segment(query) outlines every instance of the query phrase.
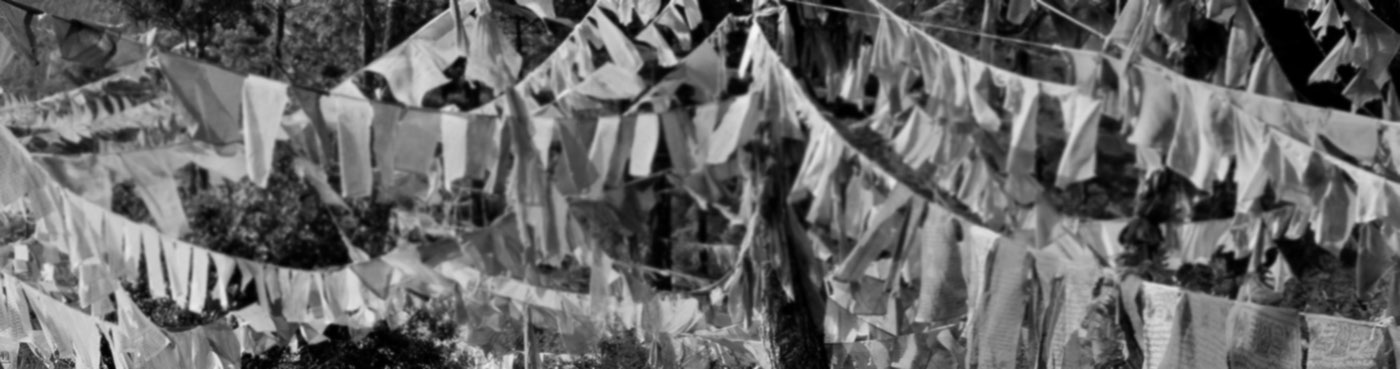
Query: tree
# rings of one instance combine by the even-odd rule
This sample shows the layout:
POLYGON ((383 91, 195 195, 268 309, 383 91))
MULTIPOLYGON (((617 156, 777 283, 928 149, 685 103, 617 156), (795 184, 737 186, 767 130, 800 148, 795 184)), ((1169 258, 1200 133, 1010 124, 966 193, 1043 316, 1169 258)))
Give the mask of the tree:
MULTIPOLYGON (((257 4, 250 0, 207 2, 124 0, 118 2, 125 13, 137 21, 177 32, 187 41, 191 43, 190 47, 194 54, 201 57, 206 55, 206 47, 214 43, 220 29, 233 28, 246 25, 245 21, 250 20, 257 4)), ((267 28, 265 22, 256 25, 266 33, 267 28)))

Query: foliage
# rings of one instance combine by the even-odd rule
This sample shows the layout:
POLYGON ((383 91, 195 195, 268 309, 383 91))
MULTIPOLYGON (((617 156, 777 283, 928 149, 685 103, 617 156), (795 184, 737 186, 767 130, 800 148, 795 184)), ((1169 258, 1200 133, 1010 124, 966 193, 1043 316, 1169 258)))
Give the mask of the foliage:
POLYGON ((471 358, 452 351, 449 341, 456 337, 455 326, 424 311, 420 311, 411 316, 405 327, 395 329, 382 322, 362 337, 357 337, 342 327, 333 327, 327 330, 328 342, 297 348, 281 345, 271 349, 260 356, 245 357, 243 369, 287 369, 311 367, 328 369, 355 368, 433 369, 440 368, 462 368, 473 367, 471 358))
POLYGON ((195 42, 194 48, 201 52, 203 48, 215 35, 216 31, 238 26, 253 13, 259 4, 253 0, 207 1, 158 0, 116 0, 124 12, 133 19, 152 26, 177 32, 195 42))

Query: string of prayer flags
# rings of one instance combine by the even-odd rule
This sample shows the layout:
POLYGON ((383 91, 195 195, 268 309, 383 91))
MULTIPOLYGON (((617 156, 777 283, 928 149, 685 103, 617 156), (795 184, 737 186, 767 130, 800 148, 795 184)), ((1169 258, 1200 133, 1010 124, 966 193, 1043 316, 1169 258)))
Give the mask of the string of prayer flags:
MULTIPOLYGON (((149 281, 155 296, 170 296, 182 307, 196 311, 203 308, 204 300, 227 301, 226 290, 217 287, 209 297, 200 286, 206 285, 210 273, 214 273, 218 284, 226 285, 235 270, 257 282, 261 306, 276 307, 267 311, 275 318, 298 324, 316 334, 331 323, 364 326, 363 314, 352 312, 366 306, 380 306, 377 311, 387 314, 394 308, 370 294, 356 293, 369 285, 355 282, 359 280, 348 268, 331 273, 298 271, 264 265, 209 252, 160 234, 150 227, 130 222, 58 189, 45 203, 50 210, 39 213, 57 216, 97 219, 67 227, 63 232, 99 228, 104 235, 92 235, 91 239, 117 239, 121 249, 105 251, 118 255, 122 263, 111 265, 119 275, 131 275, 123 269, 140 265, 135 261, 144 251, 149 281)), ((694 310, 695 302, 676 305, 668 302, 654 308, 638 307, 631 310, 641 313, 653 308, 656 322, 648 327, 667 331, 688 330, 696 326, 699 312, 694 310), (678 315, 672 314, 679 309, 689 309, 693 313, 678 315), (683 321, 673 320, 686 315, 693 317, 683 321)), ((85 243, 69 249, 69 253, 75 255, 101 255, 103 244, 85 243)), ((394 274, 415 270, 426 272, 422 268, 406 266, 422 264, 395 262, 387 272, 394 274)), ((176 355, 179 360, 199 360, 200 356, 176 355)), ((521 295, 511 293, 514 298, 528 300, 534 293, 521 295)), ((567 307, 551 304, 546 306, 558 309, 567 307)), ((250 315, 255 322, 263 319, 250 315)), ((153 360, 171 360, 164 357, 153 360)))
MULTIPOLYGON (((137 268, 140 262, 126 262, 134 256, 145 256, 149 275, 159 275, 161 294, 175 299, 180 305, 190 309, 198 309, 205 299, 225 301, 227 297, 201 296, 201 278, 207 278, 212 265, 216 275, 222 275, 229 265, 259 285, 260 304, 267 305, 274 325, 280 320, 296 323, 309 339, 318 340, 328 321, 352 321, 349 306, 367 306, 377 314, 390 311, 403 302, 405 289, 388 283, 396 279, 413 281, 408 289, 437 296, 441 285, 431 282, 440 272, 424 261, 428 256, 413 254, 410 248, 390 258, 354 265, 338 274, 293 270, 228 258, 221 261, 222 255, 204 252, 192 245, 181 243, 173 237, 150 231, 110 231, 106 229, 131 227, 140 229, 140 225, 111 226, 120 222, 120 217, 109 216, 96 206, 78 206, 85 201, 64 191, 62 196, 34 201, 52 201, 58 203, 43 213, 54 218, 45 220, 45 237, 63 238, 62 248, 79 259, 93 259, 105 253, 120 254, 123 263, 112 263, 112 268, 137 268), (96 240, 105 238, 123 240, 123 250, 104 250, 96 240), (381 273, 372 275, 362 271, 375 262, 384 267, 381 273), (341 298, 358 292, 364 301, 349 301, 337 306, 341 298), (131 242, 140 242, 140 253, 132 250, 131 242), (365 294, 362 289, 369 289, 374 293, 365 294)), ((586 153, 586 167, 596 171, 577 184, 578 192, 600 193, 623 172, 622 160, 635 160, 648 154, 635 154, 640 131, 630 117, 604 118, 596 128, 581 129, 573 122, 558 121, 556 126, 530 124, 529 128, 558 128, 558 130, 537 129, 536 133, 550 132, 550 136, 524 136, 525 125, 500 126, 499 118, 488 125, 479 125, 469 117, 458 127, 448 128, 443 121, 425 120, 418 132, 432 132, 436 123, 437 132, 453 134, 440 139, 455 159, 444 158, 446 179, 478 178, 476 171, 487 172, 499 179, 509 178, 522 188, 545 188, 544 197, 527 198, 541 193, 515 194, 523 205, 526 199, 543 201, 530 203, 533 208, 521 209, 519 224, 535 228, 537 244, 554 243, 544 247, 552 253, 564 253, 574 232, 573 224, 559 219, 566 216, 562 191, 548 182, 538 169, 546 163, 527 158, 516 165, 531 165, 530 172, 518 170, 509 177, 500 170, 498 157, 480 157, 475 153, 491 144, 477 145, 476 140, 495 140, 505 133, 515 133, 506 142, 515 142, 515 152, 548 149, 557 137, 567 147, 569 140, 594 144, 586 152, 579 143, 571 153, 586 153), (480 129, 490 130, 484 134, 478 134, 480 129), (551 201, 542 206, 536 206, 544 201, 551 201)), ((1217 367, 1221 356, 1208 351, 1212 349, 1232 350, 1225 358, 1240 365, 1295 366, 1303 359, 1293 347, 1300 335, 1294 333, 1301 330, 1295 320, 1292 326, 1286 322, 1291 312, 1218 300, 1181 292, 1175 288, 1148 284, 1144 301, 1147 306, 1142 317, 1146 322, 1145 337, 1140 341, 1147 347, 1149 368, 1199 365, 1217 367), (1221 326, 1232 335, 1222 345, 1213 345, 1205 337, 1217 337, 1221 326), (1261 352, 1269 357, 1250 356, 1261 352), (1269 350, 1256 352, 1260 346, 1269 350)), ((969 263, 942 262, 962 271, 968 283, 970 303, 980 308, 972 309, 969 357, 985 367, 1010 367, 1016 365, 1016 356, 1004 354, 1018 349, 1027 301, 1036 302, 1026 291, 1026 258, 1024 246, 980 227, 967 227, 958 250, 943 254, 928 253, 930 247, 920 248, 920 259, 936 260, 967 256, 969 263)), ((750 116, 751 112, 777 110, 786 113, 810 113, 801 100, 786 101, 772 96, 794 96, 806 99, 779 78, 788 71, 770 60, 756 42, 753 50, 743 58, 754 70, 743 68, 744 72, 778 81, 772 84, 773 90, 765 90, 745 102, 745 109, 736 109, 740 102, 734 101, 701 108, 701 118, 679 124, 680 142, 700 142, 689 146, 689 158, 704 164, 726 164, 743 143, 747 131, 755 128, 750 116), (743 121, 733 120, 742 113, 743 121)), ((398 168, 398 150, 386 150, 376 139, 396 143, 404 123, 392 114, 385 114, 372 103, 343 96, 324 97, 318 111, 339 135, 338 143, 342 163, 345 167, 341 191, 348 196, 363 196, 372 191, 376 170, 370 163, 375 161, 398 168), (386 153, 392 153, 394 159, 385 161, 386 153)), ((1240 111, 1220 109, 1211 96, 1228 96, 1214 89, 1202 94, 1199 85, 1194 85, 1177 91, 1180 112, 1171 117, 1172 129, 1166 167, 1185 173, 1200 186, 1221 177, 1217 163, 1203 163, 1194 153, 1208 151, 1205 145, 1227 157, 1240 149, 1227 142, 1217 142, 1220 124, 1229 122, 1216 116, 1240 111)), ((880 330, 896 334, 901 333, 897 320, 879 312, 897 311, 899 302, 865 286, 895 285, 900 273, 899 260, 889 261, 879 255, 887 244, 867 243, 864 255, 851 255, 841 258, 851 262, 840 274, 857 283, 857 287, 848 287, 843 290, 860 301, 834 307, 852 310, 850 322, 867 323, 876 330, 866 330, 875 335, 880 330)), ((1105 114, 1099 102, 1090 97, 1072 95, 1071 109, 1065 109, 1072 144, 1066 149, 1057 180, 1059 185, 1090 178, 1095 161, 1099 115, 1105 114)), ((607 290, 618 290, 623 297, 615 317, 608 319, 671 333, 689 330, 698 325, 699 304, 689 300, 640 302, 646 299, 626 288, 614 289, 609 285, 607 290), (654 317, 655 321, 648 323, 643 320, 654 317)), ((1278 146, 1275 140, 1298 139, 1297 145, 1287 147, 1287 154, 1269 164, 1291 165, 1287 174, 1269 173, 1269 177, 1300 176, 1319 163, 1341 167, 1328 152, 1313 149, 1312 139, 1351 133, 1319 133, 1309 131, 1316 122, 1302 122, 1295 118, 1288 123, 1266 120, 1242 124, 1269 124, 1264 129, 1232 132, 1256 132, 1279 136, 1268 138, 1268 144, 1248 146, 1253 150, 1278 146)), ((902 203, 874 196, 871 188, 848 186, 844 189, 816 192, 817 197, 842 192, 849 195, 845 211, 829 211, 844 219, 830 220, 863 235, 878 235, 902 203)), ((954 81, 961 80, 965 90, 955 92, 970 97, 974 118, 992 128, 998 128, 1002 120, 990 106, 980 88, 992 86, 985 81, 989 72, 993 79, 1004 78, 1006 72, 940 48, 938 57, 947 60, 954 81)), ((599 312, 584 309, 599 297, 542 290, 518 281, 502 281, 495 293, 519 302, 523 309, 545 309, 563 316, 585 316, 599 312)), ((901 152, 918 152, 920 161, 926 162, 943 155, 969 178, 976 178, 955 185, 959 197, 977 199, 973 206, 981 213, 997 213, 992 195, 987 194, 988 184, 995 183, 995 175, 986 163, 950 153, 969 153, 973 150, 958 151, 950 147, 932 154, 909 149, 901 152)), ((229 104, 216 93, 201 95, 209 86, 196 85, 183 93, 181 100, 190 105, 189 101, 214 104, 200 109, 204 117, 231 116, 230 122, 246 145, 251 120, 262 121, 261 117, 248 117, 241 108, 236 114, 228 110, 229 104)), ((1359 212, 1380 219, 1375 210, 1360 211, 1336 206, 1350 201, 1349 189, 1342 177, 1336 177, 1322 188, 1321 197, 1308 192, 1309 204, 1316 203, 1316 209, 1305 207, 1300 212, 1320 211, 1332 216, 1339 209, 1348 214, 1359 212)), ((1354 223, 1350 215, 1334 217, 1339 223, 1318 222, 1326 241, 1334 241, 1354 223)), ((892 351, 872 342, 863 347, 871 362, 879 365, 893 362, 892 351)), ((584 35, 614 54, 627 55, 626 46, 619 44, 616 36, 584 35)), ((843 142, 828 133, 829 146, 812 157, 841 158, 843 142)), ((954 237, 934 229, 921 236, 951 250, 954 237)), ((922 136, 914 133, 938 131, 929 127, 906 127, 905 149, 922 136)), ((566 331, 583 330, 576 322, 551 316, 551 323, 566 331)), ((210 123, 218 119, 201 119, 201 131, 214 135, 228 126, 210 123)), ((193 362, 208 363, 197 350, 181 346, 178 351, 193 362)), ((14 197, 25 196, 34 191, 54 191, 62 189, 15 185, 22 188, 14 197)), ((600 16, 589 20, 608 34, 615 30, 599 22, 613 22, 607 16, 600 16)), ((1365 132, 1368 122, 1332 130, 1338 132, 1365 132)), ((1367 145, 1351 151, 1361 160, 1374 157, 1367 145)), ((1388 188, 1383 186, 1368 186, 1367 198, 1384 199, 1378 192, 1388 188)), ((911 119, 909 125, 937 125, 937 119, 911 119)), ((904 100, 882 94, 882 104, 896 106, 904 100)), ((934 280, 944 276, 922 274, 919 282, 937 286, 934 280)), ((719 165, 700 170, 708 176, 732 176, 732 174, 715 174, 719 165)), ((936 315, 925 305, 918 313, 927 320, 936 315)), ((813 164, 808 174, 835 171, 813 164)), ((1065 306, 1068 325, 1078 307, 1065 306)), ((61 336, 54 339, 72 345, 78 340, 70 336, 61 336)), ((1083 283, 1076 283, 1072 293, 1083 298, 1083 283)), ((907 29, 887 30, 886 34, 916 34, 907 29)), ((1361 176, 1369 172, 1341 170, 1348 176, 1361 176)), ((1112 255, 1110 242, 1101 243, 1105 255, 1112 255)), ((1052 346, 1059 345, 1059 333, 1051 332, 1052 346)), ((633 65, 642 61, 621 58, 620 64, 633 65)), ((1023 136, 1016 140, 1019 147, 1026 147, 1024 128, 1023 136)), ((879 50, 883 59, 898 59, 887 54, 888 50, 879 50)), ((1201 253, 1192 251, 1186 258, 1198 260, 1201 253)), ((594 257, 598 264, 607 265, 601 254, 594 257)), ((890 19, 882 19, 888 27, 899 26, 890 19)), ((414 151, 416 157, 433 157, 421 151, 414 151)), ((1309 213, 1297 219, 1315 219, 1315 214, 1309 213)), ((920 301, 942 301, 926 297, 921 292, 920 301)), ((130 270, 117 270, 116 275, 130 275, 130 270)), ((831 186, 813 182, 812 189, 831 186)), ((891 198, 901 199, 913 195, 902 193, 891 198)), ((511 151, 508 147, 489 146, 501 151, 511 151)), ((467 272, 460 272, 456 279, 466 279, 467 272)), ((628 23, 633 16, 629 13, 622 17, 628 23)), ((246 101, 240 100, 242 109, 250 106, 246 101)), ((238 86, 245 86, 251 82, 239 80, 238 86)), ((260 130, 253 136, 268 137, 260 130)), ((1295 178, 1293 182, 1306 185, 1305 181, 1295 178)), ((1055 331, 1062 332, 1068 328, 1061 325, 1055 331)), ((910 192, 909 188, 899 187, 897 191, 910 192)), ((837 326, 855 326, 841 321, 837 326)), ((423 168, 422 164, 409 164, 414 168, 423 168)), ((808 119, 822 119, 817 113, 808 119)), ((640 172, 635 168, 627 168, 627 172, 640 172)), ((606 269, 599 273, 607 280, 606 269)), ((181 339, 199 340, 199 336, 181 339)), ((896 249, 906 245, 896 242, 896 249)), ((813 129, 814 137, 822 133, 813 129)), ((209 71, 197 70, 202 75, 209 71)))
MULTIPOLYGON (((106 340, 115 352, 125 352, 127 347, 137 347, 136 343, 125 339, 133 336, 127 330, 75 309, 7 274, 0 277, 0 289, 4 290, 0 297, 4 303, 0 305, 0 314, 14 319, 6 319, 7 332, 15 334, 10 336, 20 341, 43 346, 39 351, 47 353, 57 353, 60 357, 71 358, 80 367, 98 367, 102 360, 101 341, 106 340), (31 315, 39 324, 31 329, 31 315)), ((119 367, 125 367, 126 361, 122 362, 119 367)))
MULTIPOLYGON (((1139 90, 1136 114, 1118 109, 1090 109, 1089 105, 1069 102, 1095 99, 1071 88, 1068 96, 1060 95, 1065 86, 1021 76, 967 56, 920 30, 878 3, 869 3, 881 12, 879 27, 870 27, 876 45, 907 45, 930 70, 922 74, 930 93, 956 109, 971 109, 981 124, 1006 123, 978 107, 961 104, 965 97, 982 97, 979 87, 1005 87, 1008 97, 1026 93, 1014 91, 1038 83, 1046 95, 1062 96, 1068 138, 1055 181, 1058 186, 1093 176, 1090 161, 1098 149, 1098 140, 1086 136, 1098 133, 1086 125, 1097 119, 1082 119, 1093 111, 1104 110, 1098 114, 1126 114, 1124 121, 1130 124, 1128 142, 1138 147, 1139 165, 1150 172, 1167 167, 1189 178, 1196 187, 1207 190, 1219 179, 1235 180, 1238 186, 1236 210, 1248 213, 1269 181, 1277 193, 1319 221, 1311 223, 1320 242, 1339 248, 1356 225, 1380 218, 1392 224, 1400 218, 1386 217, 1400 201, 1392 201, 1400 184, 1365 168, 1374 165, 1381 146, 1379 138, 1400 126, 1394 122, 1297 103, 1191 80, 1151 61, 1141 60, 1124 69, 1128 87, 1139 90), (1296 196, 1318 184, 1301 181, 1304 174, 1318 173, 1307 157, 1319 156, 1325 166, 1342 170, 1319 173, 1329 179, 1321 196, 1296 196), (1346 156, 1318 147, 1324 138, 1346 156), (1231 166, 1237 167, 1233 178, 1225 178, 1231 166), (989 73, 996 84, 981 84, 989 73), (1286 163, 1282 166, 1258 165, 1262 163, 1286 163), (1359 186, 1342 185, 1348 179, 1359 186), (1350 158, 1362 165, 1351 165, 1350 158)), ((1029 193, 1031 187, 1014 179, 1024 174, 1015 153, 1028 147, 1027 126, 1013 113, 1009 122, 1013 138, 1006 172, 1012 195, 1029 193)), ((837 74, 848 79, 901 68, 902 60, 880 57, 837 74)), ((1096 56, 1108 65, 1120 65, 1123 61, 1094 51, 1063 49, 1074 56, 1096 56)), ((1368 35, 1381 40, 1387 32, 1371 30, 1368 35)), ((894 138, 910 138, 905 133, 927 128, 901 130, 894 138)), ((902 152, 907 162, 916 152, 902 152)), ((964 156, 953 156, 944 162, 956 162, 964 156)), ((978 207, 983 198, 968 203, 978 207)), ((889 51, 881 49, 873 54, 883 55, 889 51)), ((895 107, 889 103, 881 103, 883 108, 895 107)))

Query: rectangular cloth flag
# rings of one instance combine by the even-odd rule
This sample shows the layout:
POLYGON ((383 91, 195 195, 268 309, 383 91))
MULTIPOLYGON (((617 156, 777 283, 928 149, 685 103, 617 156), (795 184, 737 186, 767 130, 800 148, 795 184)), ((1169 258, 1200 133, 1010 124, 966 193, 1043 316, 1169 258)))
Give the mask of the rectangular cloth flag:
POLYGON ((1027 263, 1027 251, 1025 246, 1008 242, 997 242, 994 251, 990 258, 992 262, 988 277, 983 304, 979 304, 978 310, 983 310, 985 314, 979 314, 972 337, 976 343, 975 349, 980 369, 1015 369, 1018 364, 1019 341, 1027 302, 1027 297, 1025 291, 1027 263))
POLYGON ((1301 328, 1297 312, 1290 309, 1271 307, 1242 302, 1238 302, 1230 310, 1228 327, 1229 367, 1249 369, 1258 368, 1302 368, 1302 347, 1301 328))
POLYGON ((375 110, 369 101, 356 98, 337 95, 323 96, 320 102, 322 111, 327 122, 337 133, 338 146, 340 155, 342 195, 349 198, 363 197, 371 194, 373 181, 370 137, 375 110))
MULTIPOLYGON (((0 73, 3 73, 5 69, 12 60, 16 54, 15 48, 6 36, 0 34, 0 73)), ((4 93, 1 90, 0 93, 4 93)))
POLYGON ((1185 303, 1181 305, 1175 320, 1173 335, 1162 363, 1162 368, 1227 368, 1226 338, 1228 334, 1226 330, 1229 314, 1235 303, 1231 300, 1199 293, 1183 293, 1185 303))
POLYGON ((1307 368, 1316 369, 1367 369, 1385 366, 1386 332, 1384 325, 1323 315, 1303 314, 1309 334, 1307 368))
POLYGON ((1174 335, 1174 324, 1180 312, 1179 306, 1182 299, 1181 292, 1177 287, 1145 282, 1142 287, 1144 305, 1142 311, 1143 331, 1139 341, 1143 347, 1145 369, 1156 369, 1160 368, 1168 350, 1168 346, 1174 335))

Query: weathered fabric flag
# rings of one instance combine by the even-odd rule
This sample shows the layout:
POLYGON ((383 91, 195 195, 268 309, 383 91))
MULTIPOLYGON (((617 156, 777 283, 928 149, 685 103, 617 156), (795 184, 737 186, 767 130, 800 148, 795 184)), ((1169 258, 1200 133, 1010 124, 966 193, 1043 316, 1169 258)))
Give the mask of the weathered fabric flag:
POLYGON ((1242 302, 1238 302, 1231 308, 1228 321, 1229 346, 1229 368, 1301 368, 1302 358, 1301 324, 1296 311, 1289 309, 1271 307, 1242 302))
POLYGON ((1231 300, 1198 293, 1183 293, 1184 302, 1181 306, 1175 319, 1173 335, 1161 368, 1225 368, 1227 364, 1226 329, 1231 308, 1235 303, 1231 300))
POLYGON ((1143 331, 1140 341, 1144 357, 1144 368, 1149 369, 1159 369, 1167 353, 1168 347, 1173 338, 1175 323, 1180 311, 1179 306, 1182 299, 1181 292, 1177 287, 1145 282, 1142 285, 1142 297, 1144 304, 1142 309, 1143 331))
POLYGON ((973 334, 976 344, 977 360, 980 368, 993 369, 1012 369, 1017 367, 1018 363, 1021 333, 1027 301, 1026 289, 1027 253, 1025 246, 1008 242, 997 242, 988 276, 986 295, 978 309, 985 313, 978 315, 973 334))
POLYGON ((246 162, 248 174, 258 186, 265 187, 271 174, 275 141, 279 135, 283 135, 280 123, 283 116, 283 111, 290 100, 285 83, 257 76, 251 76, 244 80, 242 88, 242 108, 243 138, 245 145, 246 162))
POLYGON ((1318 369, 1365 369, 1383 367, 1387 360, 1385 356, 1387 335, 1384 325, 1323 315, 1303 314, 1309 334, 1307 368, 1318 369))

